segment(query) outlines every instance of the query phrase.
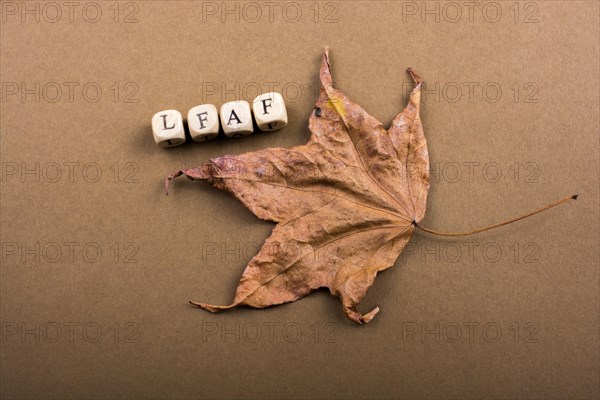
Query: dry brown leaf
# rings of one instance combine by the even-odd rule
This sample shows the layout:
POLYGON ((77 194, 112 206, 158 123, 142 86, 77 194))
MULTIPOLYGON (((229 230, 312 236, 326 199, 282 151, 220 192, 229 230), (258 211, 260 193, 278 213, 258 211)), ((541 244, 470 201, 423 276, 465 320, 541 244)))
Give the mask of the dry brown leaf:
POLYGON ((232 156, 218 157, 199 167, 177 171, 166 178, 165 185, 168 190, 168 181, 182 174, 193 180, 203 180, 218 188, 229 191, 259 218, 278 223, 258 254, 251 260, 243 273, 232 304, 225 306, 191 303, 214 313, 240 305, 259 308, 294 301, 321 287, 329 288, 331 294, 340 298, 346 315, 358 323, 369 322, 379 311, 378 307, 363 315, 356 309, 379 272, 391 267, 411 237, 415 224, 424 218, 429 184, 429 162, 426 142, 419 114, 421 80, 409 69, 416 85, 411 93, 408 105, 394 120, 388 130, 377 120, 341 92, 332 87, 328 50, 324 50, 320 74, 321 92, 308 124, 312 134, 307 144, 290 148, 274 148, 232 156))

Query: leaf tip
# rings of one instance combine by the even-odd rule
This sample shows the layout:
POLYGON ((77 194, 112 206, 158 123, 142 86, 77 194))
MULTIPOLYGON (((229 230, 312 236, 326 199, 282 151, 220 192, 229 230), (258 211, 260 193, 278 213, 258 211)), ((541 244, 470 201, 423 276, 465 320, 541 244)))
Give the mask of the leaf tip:
POLYGON ((366 314, 362 316, 362 322, 366 323, 365 324, 370 322, 380 311, 380 310, 379 306, 376 306, 375 308, 366 314))
POLYGON ((169 193, 169 182, 173 179, 183 174, 184 172, 181 170, 179 170, 175 172, 166 176, 164 182, 164 189, 165 195, 168 195, 169 193))
POLYGON ((199 303, 191 301, 188 303, 192 305, 192 306, 204 309, 213 313, 218 313, 222 311, 226 310, 235 306, 236 305, 224 306, 218 306, 212 305, 205 303, 199 303))
POLYGON ((411 68, 407 68, 407 72, 411 75, 411 77, 416 84, 420 84, 422 81, 421 77, 411 68))

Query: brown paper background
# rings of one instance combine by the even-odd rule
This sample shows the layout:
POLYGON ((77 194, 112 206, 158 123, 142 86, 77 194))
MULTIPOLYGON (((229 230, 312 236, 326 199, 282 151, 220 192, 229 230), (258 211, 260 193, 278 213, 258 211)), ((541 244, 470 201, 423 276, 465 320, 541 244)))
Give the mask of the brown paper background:
POLYGON ((60 1, 61 17, 46 2, 2 2, 0 66, 2 86, 1 121, 1 392, 2 398, 414 398, 427 399, 472 398, 590 399, 599 397, 599 61, 599 4, 595 1, 476 2, 471 21, 465 2, 313 1, 275 2, 272 17, 265 2, 135 1, 77 2, 70 22, 69 7, 60 1), (474 237, 449 239, 417 234, 393 268, 379 275, 360 308, 366 311, 379 304, 382 310, 369 326, 358 326, 346 319, 337 300, 322 290, 294 303, 262 310, 241 309, 215 315, 189 307, 186 300, 230 302, 242 270, 274 226, 255 217, 230 195, 202 184, 176 180, 170 196, 163 196, 162 179, 170 171, 221 155, 303 143, 309 138, 308 117, 314 105, 321 49, 330 44, 333 75, 338 87, 387 125, 404 106, 410 83, 406 68, 413 67, 426 81, 422 116, 434 172, 424 225, 438 230, 464 230, 496 222, 570 194, 580 194, 579 200, 530 219, 474 237), (149 124, 153 113, 172 107, 185 114, 193 105, 251 98, 269 84, 286 97, 290 124, 280 131, 161 150, 154 144, 149 124), (21 84, 37 92, 21 98, 21 84), (37 15, 20 14, 23 7, 40 10, 37 15), (220 7, 239 11, 222 17, 220 7), (435 14, 419 14, 425 6, 435 14), (103 93, 93 102, 97 86, 103 93))

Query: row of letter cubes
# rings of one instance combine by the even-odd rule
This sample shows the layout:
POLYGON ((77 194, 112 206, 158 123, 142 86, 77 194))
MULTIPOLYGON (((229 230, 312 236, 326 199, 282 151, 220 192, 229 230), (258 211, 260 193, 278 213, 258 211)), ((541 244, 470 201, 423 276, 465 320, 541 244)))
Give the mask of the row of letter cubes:
MULTIPOLYGON (((241 100, 226 103, 222 105, 219 113, 213 104, 205 104, 194 107, 188 111, 187 119, 190 135, 194 141, 199 142, 214 138, 218 135, 221 122, 224 134, 229 137, 244 136, 253 133, 252 111, 248 102, 241 100)), ((278 93, 271 92, 262 94, 253 100, 252 107, 254 118, 259 129, 263 131, 271 131, 280 129, 287 125, 287 113, 283 97, 278 93)), ((156 113, 152 119, 152 128, 155 142, 162 147, 170 147, 180 145, 186 141, 183 121, 181 113, 176 110, 167 110, 156 113)))

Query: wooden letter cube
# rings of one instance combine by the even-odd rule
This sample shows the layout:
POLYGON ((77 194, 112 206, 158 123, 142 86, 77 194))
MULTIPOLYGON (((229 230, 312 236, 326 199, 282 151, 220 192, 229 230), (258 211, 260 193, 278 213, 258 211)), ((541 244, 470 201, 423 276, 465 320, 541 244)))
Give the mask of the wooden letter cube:
POLYGON ((220 125, 219 122, 219 118, 217 110, 215 106, 211 104, 204 104, 191 108, 188 112, 187 118, 190 134, 193 140, 197 142, 200 142, 214 138, 218 135, 220 125))
POLYGON ((172 147, 185 143, 185 134, 182 117, 180 112, 176 110, 165 110, 155 114, 152 119, 152 129, 155 142, 161 147, 172 147))
POLYGON ((259 128, 263 131, 271 131, 280 129, 286 126, 288 121, 285 103, 281 94, 273 92, 268 92, 260 95, 253 100, 253 107, 254 117, 259 128))
POLYGON ((253 133, 253 125, 250 107, 248 102, 241 100, 239 101, 234 101, 225 103, 221 106, 220 113, 221 121, 225 135, 229 137, 249 135, 253 133))

